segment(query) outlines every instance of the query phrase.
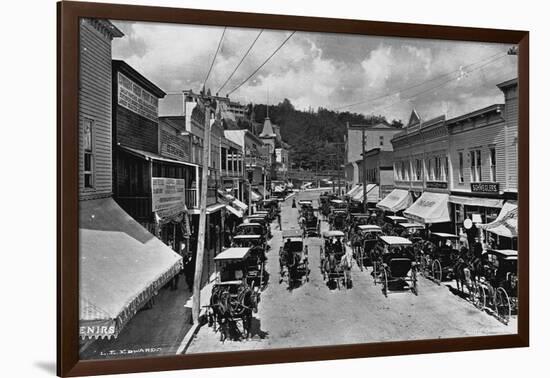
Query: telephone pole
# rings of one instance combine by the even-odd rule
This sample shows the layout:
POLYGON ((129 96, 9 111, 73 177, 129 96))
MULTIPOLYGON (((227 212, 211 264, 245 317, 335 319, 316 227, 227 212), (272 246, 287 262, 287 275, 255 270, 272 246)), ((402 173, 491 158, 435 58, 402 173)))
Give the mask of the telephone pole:
POLYGON ((362 178, 363 200, 363 213, 366 213, 367 209, 367 201, 366 168, 366 139, 365 130, 363 127, 362 132, 362 178))
POLYGON ((212 124, 215 120, 211 118, 211 98, 204 95, 204 88, 201 98, 205 105, 205 121, 204 126, 205 130, 204 139, 204 144, 202 158, 202 167, 200 201, 200 213, 198 235, 197 252, 195 266, 195 271, 193 289, 192 316, 194 324, 198 324, 200 312, 200 296, 204 258, 205 231, 206 229, 206 207, 208 184, 208 174, 211 145, 210 147, 211 133, 211 128, 212 124))

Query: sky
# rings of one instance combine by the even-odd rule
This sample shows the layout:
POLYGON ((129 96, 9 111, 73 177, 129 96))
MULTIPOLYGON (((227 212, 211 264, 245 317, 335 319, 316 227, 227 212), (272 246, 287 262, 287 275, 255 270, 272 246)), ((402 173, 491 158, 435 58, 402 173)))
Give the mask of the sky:
MULTIPOLYGON (((512 45, 471 42, 463 42, 324 33, 296 32, 268 62, 251 78, 229 96, 232 100, 244 103, 266 103, 277 104, 287 97, 297 109, 323 108, 384 116, 389 120, 400 119, 406 123, 413 107, 425 121, 442 114, 450 118, 497 103, 504 103, 503 94, 495 85, 517 76, 517 56, 506 54, 512 45)), ((173 93, 186 89, 201 90, 224 30, 219 27, 158 23, 112 21, 126 36, 113 40, 113 58, 123 60, 166 92, 173 93)), ((254 46, 232 78, 223 89, 219 91, 260 32, 258 29, 227 28, 206 86, 223 97, 237 87, 275 51, 291 33, 291 31, 264 30, 254 46)))

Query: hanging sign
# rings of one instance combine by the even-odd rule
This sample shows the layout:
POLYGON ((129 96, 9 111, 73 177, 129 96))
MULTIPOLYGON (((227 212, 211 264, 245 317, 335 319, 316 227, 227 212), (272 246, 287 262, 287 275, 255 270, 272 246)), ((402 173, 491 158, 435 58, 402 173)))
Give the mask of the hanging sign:
POLYGON ((183 179, 164 178, 152 177, 152 211, 157 213, 161 218, 164 217, 173 215, 179 212, 185 211, 185 180, 183 179))

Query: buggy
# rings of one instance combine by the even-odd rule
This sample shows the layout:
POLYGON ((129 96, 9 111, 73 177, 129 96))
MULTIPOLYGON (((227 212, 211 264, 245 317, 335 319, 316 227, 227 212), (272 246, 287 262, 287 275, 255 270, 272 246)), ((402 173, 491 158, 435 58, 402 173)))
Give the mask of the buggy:
POLYGON ((379 226, 375 225, 358 225, 358 231, 355 237, 359 243, 354 243, 359 245, 355 252, 357 261, 361 272, 366 265, 367 261, 371 260, 371 251, 375 246, 378 240, 379 236, 383 235, 382 230, 379 226))
POLYGON ((378 244, 373 256, 373 275, 375 284, 381 283, 383 294, 387 297, 390 290, 390 285, 401 285, 402 290, 404 288, 410 289, 416 295, 418 295, 417 273, 417 268, 411 248, 412 242, 405 238, 397 236, 380 236, 378 244))
POLYGON ((309 275, 310 271, 309 267, 308 248, 305 244, 300 230, 285 230, 281 233, 285 244, 280 247, 279 255, 280 275, 279 283, 280 283, 286 280, 289 288, 292 289, 298 281, 302 284, 305 282, 309 282, 309 275))
POLYGON ((351 274, 350 274, 352 259, 351 253, 347 253, 345 243, 345 235, 342 231, 336 230, 323 232, 323 238, 324 242, 320 248, 320 266, 323 279, 327 281, 327 284, 335 281, 339 290, 342 283, 347 288, 351 286, 351 274))
POLYGON ((459 254, 458 246, 459 236, 453 234, 437 232, 433 232, 420 257, 420 266, 422 274, 427 278, 431 279, 439 285, 442 281, 451 280, 455 277, 455 270, 459 254))

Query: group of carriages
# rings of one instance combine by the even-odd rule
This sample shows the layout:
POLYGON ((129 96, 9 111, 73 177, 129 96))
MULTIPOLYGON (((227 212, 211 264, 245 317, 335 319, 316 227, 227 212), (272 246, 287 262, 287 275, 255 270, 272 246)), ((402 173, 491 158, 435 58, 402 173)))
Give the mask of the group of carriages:
POLYGON ((223 251, 214 258, 216 270, 216 281, 213 285, 207 312, 208 324, 220 333, 220 340, 224 341, 229 337, 238 338, 242 337, 247 338, 251 336, 253 313, 257 312, 261 292, 268 283, 269 276, 266 270, 267 252, 269 248, 268 241, 272 236, 270 224, 277 214, 278 208, 265 202, 263 208, 252 215, 244 217, 243 222, 236 227, 236 231, 231 240, 231 246, 223 251))

